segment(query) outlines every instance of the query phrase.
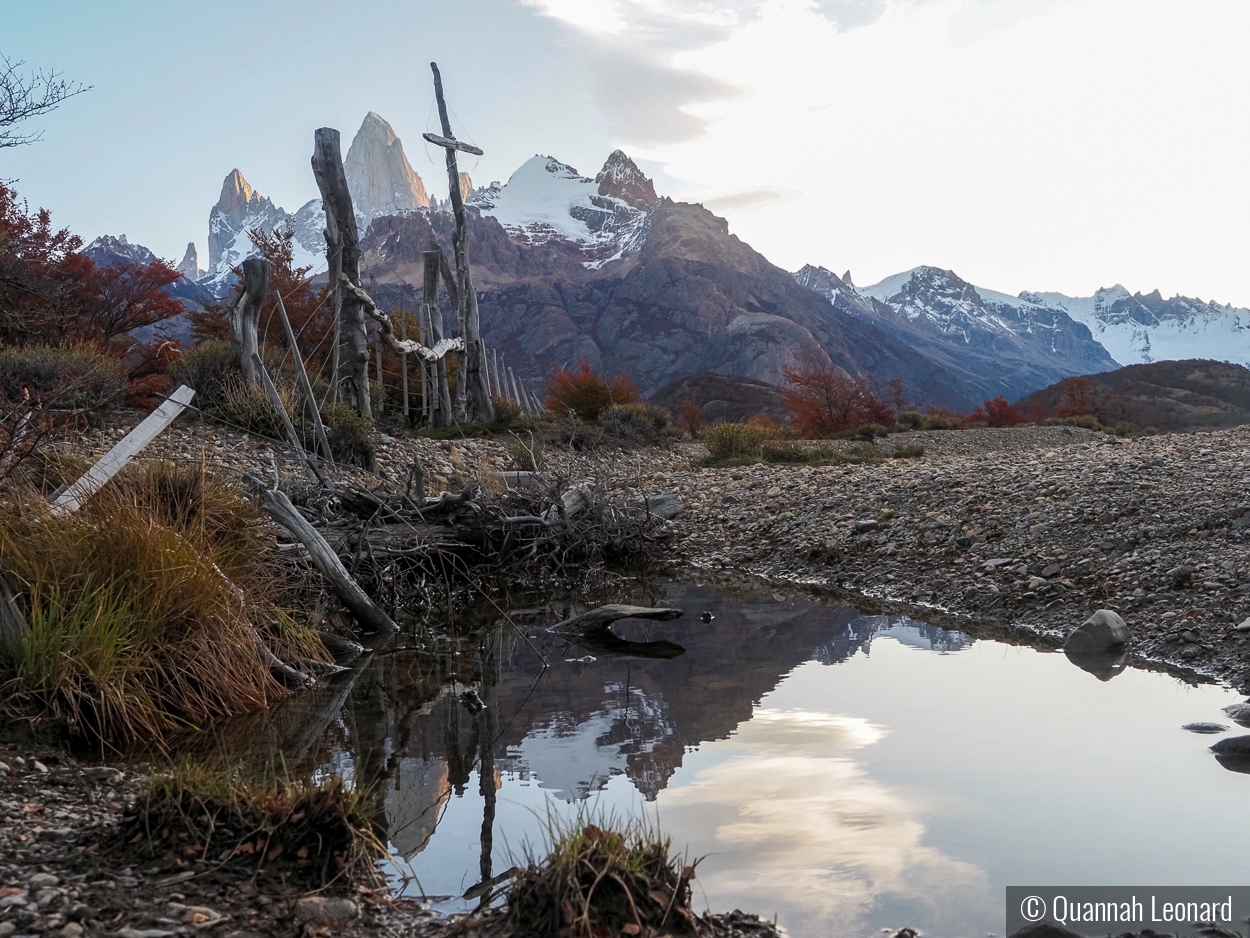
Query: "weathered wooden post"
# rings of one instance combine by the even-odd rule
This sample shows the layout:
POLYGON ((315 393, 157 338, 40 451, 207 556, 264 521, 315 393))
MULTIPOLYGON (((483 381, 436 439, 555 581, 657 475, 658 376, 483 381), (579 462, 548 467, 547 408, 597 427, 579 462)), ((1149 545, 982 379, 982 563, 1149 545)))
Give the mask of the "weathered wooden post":
POLYGON ((254 357, 259 354, 258 331, 259 312, 267 296, 270 278, 270 264, 265 258, 253 257, 243 261, 240 293, 232 309, 231 324, 231 339, 240 352, 240 367, 245 380, 249 386, 260 387, 261 377, 254 363, 254 357))
POLYGON ((465 417, 472 421, 491 422, 494 418, 487 377, 484 367, 484 347, 481 340, 478 305, 467 257, 467 229, 456 156, 457 150, 479 155, 483 153, 479 148, 457 141, 452 134, 439 71, 435 62, 431 66, 443 135, 423 134, 426 140, 444 148, 449 181, 449 193, 456 224, 453 246, 458 292, 458 315, 465 347, 457 377, 457 402, 464 402, 465 417))
MULTIPOLYGON (((409 416, 409 389, 407 359, 407 353, 403 352, 401 356, 401 381, 403 406, 401 410, 406 421, 409 416)), ((400 308, 401 320, 401 339, 407 342, 407 310, 401 304, 400 308)))
POLYGON ((342 161, 339 132, 332 128, 320 128, 315 131, 312 167, 321 195, 326 217, 326 252, 336 311, 338 367, 335 375, 336 397, 346 400, 362 416, 372 418, 368 379, 369 353, 363 303, 355 293, 344 288, 344 277, 352 285, 360 287, 360 258, 359 237, 342 161))
MULTIPOLYGON (((423 325, 428 325, 430 332, 426 342, 432 346, 443 340, 442 313, 438 306, 438 284, 443 262, 442 251, 434 250, 423 253, 424 272, 423 297, 423 325)), ((445 358, 439 358, 430 369, 431 378, 430 407, 430 425, 436 427, 448 426, 451 422, 451 402, 445 358)))

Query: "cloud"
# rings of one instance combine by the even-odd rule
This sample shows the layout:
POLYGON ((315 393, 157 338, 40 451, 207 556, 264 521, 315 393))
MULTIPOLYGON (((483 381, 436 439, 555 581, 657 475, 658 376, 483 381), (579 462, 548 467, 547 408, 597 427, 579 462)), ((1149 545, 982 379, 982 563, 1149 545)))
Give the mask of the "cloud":
POLYGON ((522 0, 522 4, 576 32, 576 48, 581 50, 589 73, 588 90, 614 133, 627 142, 645 146, 664 146, 693 140, 704 134, 709 121, 689 112, 690 106, 738 98, 744 90, 726 81, 673 64, 674 56, 726 40, 733 30, 759 16, 761 0, 673 0, 661 4, 655 0, 522 0))
POLYGON ((814 9, 842 31, 870 25, 880 18, 889 6, 916 7, 936 0, 815 0, 814 9))
POLYGON ((704 207, 714 212, 741 212, 757 210, 768 205, 779 204, 796 200, 802 196, 801 191, 768 187, 758 187, 702 199, 704 207))

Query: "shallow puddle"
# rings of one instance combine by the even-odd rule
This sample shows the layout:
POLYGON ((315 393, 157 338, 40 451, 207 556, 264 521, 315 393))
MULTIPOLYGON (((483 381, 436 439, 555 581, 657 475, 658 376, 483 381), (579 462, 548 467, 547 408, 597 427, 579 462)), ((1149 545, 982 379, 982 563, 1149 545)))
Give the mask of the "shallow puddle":
MULTIPOLYGON (((320 766, 377 780, 384 786, 395 876, 408 875, 407 893, 453 897, 511 866, 527 842, 540 845, 549 814, 573 818, 579 811, 647 814, 699 863, 695 897, 717 912, 737 908, 776 918, 794 936, 863 935, 907 925, 941 937, 1003 934, 1006 885, 1226 885, 1244 879, 1244 834, 1250 821, 1250 777, 1222 768, 1207 748, 1221 737, 1243 733, 1220 710, 1240 698, 1220 686, 1187 686, 1165 675, 1128 669, 1105 683, 1061 655, 979 640, 903 618, 865 617, 852 608, 758 593, 733 596, 702 585, 668 584, 630 601, 681 607, 686 617, 669 623, 618 623, 617 633, 632 640, 667 639, 686 648, 674 659, 626 657, 568 643, 542 631, 553 610, 518 617, 524 632, 499 626, 433 646, 378 656, 354 683, 342 709, 326 725, 302 728, 304 753, 320 766), (1223 723, 1231 730, 1206 737, 1180 729, 1199 720, 1223 723)), ((464 908, 472 903, 448 898, 439 908, 464 908)))

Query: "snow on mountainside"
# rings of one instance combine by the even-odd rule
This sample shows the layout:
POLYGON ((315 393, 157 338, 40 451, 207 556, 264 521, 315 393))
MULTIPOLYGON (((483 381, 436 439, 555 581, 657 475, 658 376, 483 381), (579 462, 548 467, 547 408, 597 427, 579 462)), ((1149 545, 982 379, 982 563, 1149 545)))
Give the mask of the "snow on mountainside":
MULTIPOLYGON (((628 175, 628 168, 650 185, 628 158, 616 151, 629 167, 611 157, 604 170, 612 172, 598 181, 582 176, 573 168, 549 156, 536 155, 514 172, 506 184, 493 183, 472 193, 467 204, 484 214, 496 218, 511 236, 529 244, 544 244, 557 238, 581 246, 588 267, 596 267, 640 249, 649 227, 649 213, 622 198, 600 193, 628 175)), ((638 185, 631 185, 628 192, 635 202, 639 200, 638 185)))
POLYGON ((314 272, 325 270, 324 245, 325 216, 319 199, 310 200, 294 214, 289 213, 253 189, 239 170, 235 169, 226 176, 218 203, 209 212, 209 264, 197 283, 217 297, 223 297, 235 283, 232 269, 257 252, 247 233, 254 228, 270 234, 276 229, 291 228, 295 231, 294 248, 294 262, 296 266, 311 266, 314 272))
POLYGON ((1149 294, 1131 294, 1121 285, 1098 290, 1092 297, 1074 298, 1058 293, 1021 293, 1021 300, 1062 310, 1075 320, 1085 324, 1116 360, 1126 365, 1167 360, 1204 359, 1235 362, 1250 367, 1250 310, 1179 296, 1164 300, 1157 290, 1149 294))
POLYGON ((977 386, 987 399, 1001 394, 1012 400, 1066 376, 1101 372, 1118 366, 1087 328, 1059 309, 976 287, 950 271, 932 267, 920 267, 897 274, 869 287, 857 287, 827 270, 809 265, 794 275, 799 283, 851 314, 866 319, 977 386))

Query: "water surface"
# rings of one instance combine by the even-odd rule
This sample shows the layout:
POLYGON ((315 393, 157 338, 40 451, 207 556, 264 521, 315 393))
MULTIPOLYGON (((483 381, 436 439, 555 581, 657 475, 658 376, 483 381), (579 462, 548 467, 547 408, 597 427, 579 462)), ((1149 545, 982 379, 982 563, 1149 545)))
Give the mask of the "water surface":
MULTIPOLYGON (((540 841, 548 812, 572 818, 580 808, 650 816, 699 862, 696 897, 715 910, 740 908, 776 918, 794 936, 857 936, 909 924, 932 936, 1002 934, 1004 887, 1019 884, 1219 885, 1244 880, 1245 833, 1250 829, 1250 777, 1221 768, 1207 748, 1222 736, 1199 736, 1179 729, 1196 720, 1229 723, 1219 709, 1239 698, 1223 687, 1185 685, 1166 675, 1130 669, 1105 682, 1074 666, 1063 655, 985 641, 904 618, 860 615, 854 608, 761 593, 730 595, 708 586, 669 583, 629 600, 686 609, 677 622, 618 624, 623 637, 677 641, 686 653, 667 660, 626 657, 569 644, 539 629, 560 610, 518 615, 522 631, 501 624, 376 658, 356 680, 336 716, 304 733, 313 760, 384 784, 391 844, 409 893, 453 897, 510 866, 525 840, 540 841)), ((439 907, 465 908, 458 898, 439 907)))

